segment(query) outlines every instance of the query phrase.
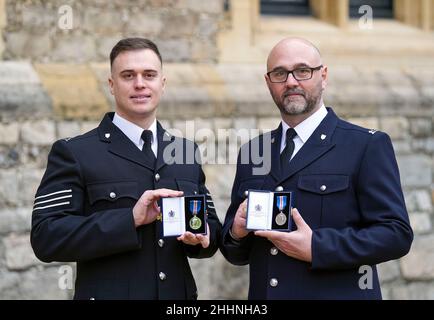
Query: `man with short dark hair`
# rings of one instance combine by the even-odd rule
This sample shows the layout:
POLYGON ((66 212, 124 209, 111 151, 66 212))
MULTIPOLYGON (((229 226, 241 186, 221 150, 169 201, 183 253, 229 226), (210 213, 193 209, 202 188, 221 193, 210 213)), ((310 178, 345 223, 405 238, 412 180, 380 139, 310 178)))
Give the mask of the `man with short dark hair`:
POLYGON ((187 257, 204 258, 212 256, 218 248, 221 225, 216 215, 211 197, 205 185, 205 177, 199 163, 185 163, 185 151, 197 151, 197 146, 192 142, 176 137, 165 131, 156 119, 157 108, 165 86, 166 79, 162 72, 162 59, 157 47, 152 41, 140 38, 129 38, 117 42, 110 55, 111 71, 109 85, 116 102, 116 113, 107 113, 97 128, 76 138, 59 140, 53 146, 49 154, 47 168, 36 194, 32 219, 31 242, 36 256, 43 261, 77 262, 77 272, 74 299, 197 299, 197 290, 187 257), (161 197, 173 197, 205 193, 208 219, 207 231, 205 235, 187 232, 177 238, 163 238, 160 207, 157 202, 161 197), (169 164, 165 150, 169 145, 175 154, 183 154, 184 162, 169 164))
MULTIPOLYGON (((254 175, 254 169, 257 163, 251 159, 246 163, 238 160, 237 171, 232 191, 231 205, 228 210, 223 228, 221 251, 230 262, 237 265, 250 264, 249 299, 381 299, 381 291, 375 265, 404 255, 409 251, 413 237, 401 188, 398 169, 391 141, 387 134, 378 131, 362 128, 339 119, 332 109, 324 107, 323 92, 326 87, 328 69, 323 63, 318 49, 309 41, 298 38, 287 38, 278 43, 269 54, 265 79, 271 95, 281 114, 282 122, 276 130, 258 137, 242 147, 240 154, 258 144, 261 150, 271 150, 271 166, 271 172, 264 175, 254 175), (263 230, 252 232, 246 229, 246 198, 248 189, 260 189, 270 191, 291 191, 293 195, 292 225, 289 232, 263 230)), ((278 213, 272 223, 280 225, 286 222, 278 213)), ((274 204, 283 208, 283 202, 274 204)))

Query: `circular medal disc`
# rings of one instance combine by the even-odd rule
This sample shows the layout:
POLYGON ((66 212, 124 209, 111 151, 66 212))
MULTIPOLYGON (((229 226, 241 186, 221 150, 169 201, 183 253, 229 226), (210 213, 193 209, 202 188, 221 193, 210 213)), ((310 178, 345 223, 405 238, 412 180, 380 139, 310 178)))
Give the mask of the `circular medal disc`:
POLYGON ((286 223, 287 219, 286 215, 281 212, 276 216, 275 220, 276 224, 280 226, 284 225, 286 223))
POLYGON ((201 219, 195 216, 191 218, 189 222, 190 227, 194 230, 196 230, 200 228, 202 224, 201 219))

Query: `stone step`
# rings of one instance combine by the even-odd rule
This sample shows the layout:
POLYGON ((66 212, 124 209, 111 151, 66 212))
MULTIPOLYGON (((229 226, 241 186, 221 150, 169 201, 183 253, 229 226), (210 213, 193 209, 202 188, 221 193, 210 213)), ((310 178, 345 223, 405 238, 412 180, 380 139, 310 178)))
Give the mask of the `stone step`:
POLYGON ((254 34, 253 51, 257 51, 256 56, 260 59, 264 59, 272 47, 283 38, 291 36, 298 36, 308 39, 317 45, 326 59, 334 63, 347 64, 383 64, 430 65, 434 65, 434 32, 424 32, 417 28, 405 25, 395 20, 381 19, 374 20, 372 29, 360 29, 358 19, 351 20, 347 28, 342 29, 313 18, 297 18, 261 17, 254 34))

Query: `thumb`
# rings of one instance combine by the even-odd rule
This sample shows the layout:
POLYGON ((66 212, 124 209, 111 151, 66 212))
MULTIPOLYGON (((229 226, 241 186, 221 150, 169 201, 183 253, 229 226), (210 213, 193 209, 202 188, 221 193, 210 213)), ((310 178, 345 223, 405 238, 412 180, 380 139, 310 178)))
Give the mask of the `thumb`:
POLYGON ((296 208, 293 208, 291 214, 292 212, 292 217, 295 223, 298 228, 304 228, 308 226, 302 217, 299 212, 296 208))

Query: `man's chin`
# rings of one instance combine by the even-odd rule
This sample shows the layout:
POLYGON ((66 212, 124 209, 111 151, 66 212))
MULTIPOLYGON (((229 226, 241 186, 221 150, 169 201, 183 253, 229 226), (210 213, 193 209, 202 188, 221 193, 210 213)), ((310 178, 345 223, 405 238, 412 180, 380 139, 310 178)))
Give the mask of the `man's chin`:
POLYGON ((157 106, 150 104, 138 104, 134 103, 136 104, 130 104, 128 108, 127 107, 127 112, 132 115, 137 116, 148 116, 153 113, 154 113, 157 108, 157 106))
POLYGON ((287 105, 280 108, 280 109, 284 114, 289 115, 300 115, 306 113, 306 104, 302 105, 287 105))

